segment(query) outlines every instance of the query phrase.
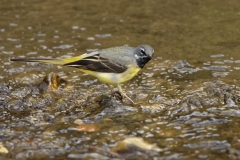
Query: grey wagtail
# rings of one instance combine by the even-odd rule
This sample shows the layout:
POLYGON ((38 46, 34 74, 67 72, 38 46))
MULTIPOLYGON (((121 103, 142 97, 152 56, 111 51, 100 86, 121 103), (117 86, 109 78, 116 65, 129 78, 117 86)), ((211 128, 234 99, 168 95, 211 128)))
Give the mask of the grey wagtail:
POLYGON ((133 78, 145 65, 148 62, 152 59, 154 53, 154 49, 148 45, 144 44, 135 48, 126 46, 114 47, 100 50, 74 57, 68 58, 59 59, 47 58, 23 58, 11 59, 11 61, 39 62, 47 63, 66 66, 77 68, 81 71, 90 75, 94 76, 104 83, 113 85, 118 87, 120 93, 123 95, 134 104, 135 104, 133 100, 124 93, 120 85, 121 84, 133 78))

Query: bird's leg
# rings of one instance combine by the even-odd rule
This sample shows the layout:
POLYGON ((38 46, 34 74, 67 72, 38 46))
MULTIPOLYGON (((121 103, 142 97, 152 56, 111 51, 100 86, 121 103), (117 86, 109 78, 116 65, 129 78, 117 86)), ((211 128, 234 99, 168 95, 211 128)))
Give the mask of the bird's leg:
POLYGON ((110 86, 111 85, 106 84, 110 90, 111 92, 112 95, 113 93, 114 92, 110 86))
POLYGON ((119 92, 127 98, 132 104, 136 104, 134 101, 123 92, 121 87, 119 83, 117 86, 118 86, 119 92))
POLYGON ((122 96, 120 92, 112 90, 112 88, 107 84, 106 84, 110 90, 111 92, 112 97, 113 97, 118 100, 122 101, 122 96))

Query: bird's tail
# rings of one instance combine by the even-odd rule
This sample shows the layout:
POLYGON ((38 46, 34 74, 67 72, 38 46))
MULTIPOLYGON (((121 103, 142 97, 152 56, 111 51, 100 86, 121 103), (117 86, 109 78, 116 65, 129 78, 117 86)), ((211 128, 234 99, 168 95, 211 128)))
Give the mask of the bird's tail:
POLYGON ((84 56, 75 56, 77 57, 65 58, 61 59, 45 58, 23 58, 9 59, 12 61, 27 62, 38 62, 47 63, 59 65, 63 65, 76 61, 78 61, 84 58, 84 56))

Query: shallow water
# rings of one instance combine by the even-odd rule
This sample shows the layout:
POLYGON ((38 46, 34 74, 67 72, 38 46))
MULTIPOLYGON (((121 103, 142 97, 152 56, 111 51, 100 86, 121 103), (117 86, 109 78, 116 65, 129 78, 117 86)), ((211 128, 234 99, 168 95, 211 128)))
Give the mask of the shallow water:
POLYGON ((199 1, 183 0, 178 2, 173 0, 165 1, 97 1, 49 1, 5 1, 0 2, 0 53, 2 66, 0 89, 0 154, 0 158, 5 159, 94 159, 137 159, 240 159, 240 132, 238 128, 240 122, 239 101, 240 92, 239 75, 240 66, 239 13, 240 4, 236 1, 211 0, 207 1, 199 1), (125 99, 121 102, 111 98, 109 88, 95 79, 72 68, 34 63, 15 63, 9 61, 10 58, 23 57, 65 57, 76 56, 84 53, 115 46, 129 45, 134 47, 145 43, 151 45, 155 51, 154 57, 137 76, 122 86, 126 93, 139 105, 132 105, 125 99), (141 138, 149 144, 143 144, 144 148, 134 146, 130 149, 120 151, 115 149, 118 143, 130 137, 136 137, 141 138), (64 83, 57 89, 50 89, 46 80, 50 78, 53 72, 64 79, 64 83), (146 149, 154 144, 157 148, 146 149))

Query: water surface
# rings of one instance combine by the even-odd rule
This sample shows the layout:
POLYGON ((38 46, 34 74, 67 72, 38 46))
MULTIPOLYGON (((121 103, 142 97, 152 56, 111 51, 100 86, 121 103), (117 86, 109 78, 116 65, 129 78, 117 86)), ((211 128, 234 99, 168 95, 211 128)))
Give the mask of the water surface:
POLYGON ((165 1, 161 0, 111 1, 67 1, 42 1, 38 0, 12 1, 0 1, 0 59, 1 63, 0 104, 0 149, 1 157, 5 159, 42 159, 54 159, 74 159, 78 158, 89 159, 125 158, 164 159, 239 159, 240 136, 238 127, 240 122, 239 101, 240 92, 239 79, 240 62, 239 13, 240 4, 236 1, 211 0, 205 1, 199 1, 183 0, 178 2, 173 0, 165 1), (155 52, 154 58, 147 64, 139 75, 123 85, 124 91, 139 104, 132 106, 127 100, 120 102, 111 98, 109 88, 95 79, 72 68, 34 63, 14 63, 9 61, 10 58, 23 57, 65 57, 76 56, 84 53, 115 46, 127 45, 136 47, 141 44, 149 44, 154 48, 155 52), (158 149, 143 150, 139 149, 123 152, 114 151, 108 153, 109 149, 116 147, 118 143, 130 137, 136 137, 141 138, 150 145, 155 145, 158 149), (54 72, 66 82, 57 90, 49 89, 44 78, 54 72))

